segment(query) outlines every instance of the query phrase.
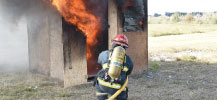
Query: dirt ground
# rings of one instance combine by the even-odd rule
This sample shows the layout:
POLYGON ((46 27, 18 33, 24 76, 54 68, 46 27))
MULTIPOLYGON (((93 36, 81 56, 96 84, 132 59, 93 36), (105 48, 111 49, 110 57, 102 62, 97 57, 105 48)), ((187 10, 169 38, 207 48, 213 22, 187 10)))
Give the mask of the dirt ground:
MULTIPOLYGON (((201 63, 189 62, 185 62, 179 61, 181 62, 158 62, 160 65, 155 74, 152 74, 152 78, 148 77, 146 73, 139 75, 134 75, 130 76, 128 87, 129 87, 129 100, 217 100, 217 94, 217 64, 201 63)), ((95 89, 92 84, 88 84, 70 88, 65 89, 61 86, 64 86, 53 79, 44 76, 31 74, 27 72, 0 73, 0 100, 96 100, 95 93, 95 89)))

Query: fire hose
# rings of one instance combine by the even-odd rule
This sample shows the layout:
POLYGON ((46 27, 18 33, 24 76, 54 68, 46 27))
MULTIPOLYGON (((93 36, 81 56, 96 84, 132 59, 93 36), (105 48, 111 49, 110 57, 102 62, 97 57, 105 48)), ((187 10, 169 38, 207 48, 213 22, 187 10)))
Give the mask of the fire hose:
POLYGON ((128 76, 125 82, 121 88, 113 95, 107 100, 114 100, 126 87, 128 83, 128 76))

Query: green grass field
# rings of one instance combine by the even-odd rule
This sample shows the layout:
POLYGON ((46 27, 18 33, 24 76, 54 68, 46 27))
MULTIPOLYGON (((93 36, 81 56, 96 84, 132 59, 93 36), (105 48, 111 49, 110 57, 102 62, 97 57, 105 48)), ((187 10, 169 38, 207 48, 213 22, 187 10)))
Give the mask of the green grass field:
POLYGON ((149 24, 149 49, 150 55, 154 56, 165 56, 168 58, 172 58, 178 61, 182 60, 185 61, 208 62, 213 63, 217 63, 217 25, 213 24, 205 25, 207 24, 200 24, 202 25, 196 24, 149 24))
POLYGON ((148 27, 149 36, 152 37, 158 37, 160 36, 175 35, 188 34, 203 33, 217 31, 217 24, 149 24, 148 27))

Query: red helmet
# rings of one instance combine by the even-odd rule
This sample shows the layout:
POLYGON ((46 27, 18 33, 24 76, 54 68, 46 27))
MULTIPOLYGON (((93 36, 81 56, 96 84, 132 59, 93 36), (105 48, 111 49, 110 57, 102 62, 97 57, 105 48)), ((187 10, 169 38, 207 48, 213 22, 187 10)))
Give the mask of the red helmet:
POLYGON ((114 38, 113 43, 122 45, 126 47, 128 47, 128 38, 123 34, 119 34, 114 38))

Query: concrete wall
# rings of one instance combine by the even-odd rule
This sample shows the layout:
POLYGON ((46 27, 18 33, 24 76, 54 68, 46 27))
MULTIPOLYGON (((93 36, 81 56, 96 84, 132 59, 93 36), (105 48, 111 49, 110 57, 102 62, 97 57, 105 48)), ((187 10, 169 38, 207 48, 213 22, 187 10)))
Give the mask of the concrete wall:
POLYGON ((64 47, 64 57, 65 61, 64 72, 64 86, 65 88, 73 86, 87 83, 87 79, 88 77, 87 72, 87 68, 86 51, 86 37, 83 35, 82 35, 81 31, 77 30, 77 29, 75 26, 68 23, 63 20, 63 29, 64 47))
POLYGON ((58 12, 55 9, 48 6, 44 3, 42 3, 37 0, 33 0, 31 3, 32 8, 34 12, 30 12, 32 13, 28 15, 27 21, 28 39, 29 45, 28 43, 29 49, 29 59, 30 71, 34 73, 38 73, 53 77, 62 80, 64 79, 63 74, 64 76, 64 70, 63 53, 62 32, 62 19, 58 12))
POLYGON ((42 15, 44 16, 37 16, 37 18, 35 19, 42 19, 39 21, 40 20, 34 20, 34 18, 28 19, 27 23, 28 37, 29 57, 29 61, 30 71, 36 73, 44 74, 45 75, 50 75, 50 50, 49 52, 50 46, 49 47, 50 42, 49 39, 49 35, 48 26, 49 28, 48 21, 48 16, 42 15))
POLYGON ((49 30, 50 36, 49 34, 50 38, 50 73, 51 77, 59 79, 63 81, 64 79, 64 62, 63 49, 63 45, 62 34, 63 36, 62 29, 62 22, 61 17, 57 11, 53 10, 53 12, 52 10, 50 15, 49 13, 49 30))
POLYGON ((80 31, 77 31, 76 27, 64 21, 59 13, 53 8, 47 4, 40 2, 37 0, 33 0, 31 3, 35 12, 29 14, 27 21, 28 38, 29 54, 30 70, 31 72, 46 75, 58 79, 64 83, 64 87, 70 87, 76 85, 87 83, 87 77, 88 79, 87 71, 86 48, 86 38, 82 35, 80 31))
POLYGON ((127 53, 132 59, 134 63, 134 67, 135 67, 133 72, 134 74, 137 73, 141 73, 145 70, 147 70, 148 66, 148 58, 147 41, 147 32, 126 32, 128 33, 123 33, 128 37, 129 41, 129 46, 130 46, 128 50, 127 48, 127 53))
POLYGON ((118 8, 116 2, 116 0, 110 0, 108 3, 108 18, 109 30, 108 34, 109 40, 108 38, 109 48, 110 50, 112 46, 112 42, 111 42, 114 38, 119 32, 119 30, 118 23, 119 25, 118 21, 119 17, 118 12, 118 8))

